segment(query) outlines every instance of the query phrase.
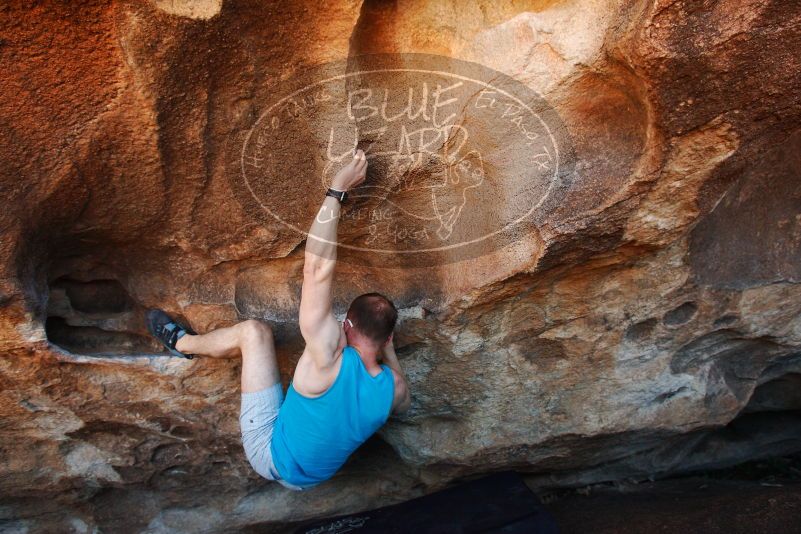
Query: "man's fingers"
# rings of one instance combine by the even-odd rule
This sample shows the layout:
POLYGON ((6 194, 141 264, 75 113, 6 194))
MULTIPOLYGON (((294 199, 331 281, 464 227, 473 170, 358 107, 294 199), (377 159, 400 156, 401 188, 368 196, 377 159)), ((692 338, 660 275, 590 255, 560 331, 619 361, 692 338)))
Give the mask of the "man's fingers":
POLYGON ((355 172, 355 177, 357 180, 356 184, 361 183, 366 177, 367 158, 363 150, 359 149, 355 149, 353 153, 353 159, 348 164, 355 172))

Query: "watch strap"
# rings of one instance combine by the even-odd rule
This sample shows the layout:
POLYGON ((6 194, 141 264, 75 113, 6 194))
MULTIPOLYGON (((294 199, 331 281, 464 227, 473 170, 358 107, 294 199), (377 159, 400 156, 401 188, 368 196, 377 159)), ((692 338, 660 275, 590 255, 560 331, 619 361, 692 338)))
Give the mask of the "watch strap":
POLYGON ((340 203, 344 202, 347 198, 347 191, 340 191, 332 188, 328 188, 326 192, 326 196, 331 196, 335 198, 340 201, 340 203))

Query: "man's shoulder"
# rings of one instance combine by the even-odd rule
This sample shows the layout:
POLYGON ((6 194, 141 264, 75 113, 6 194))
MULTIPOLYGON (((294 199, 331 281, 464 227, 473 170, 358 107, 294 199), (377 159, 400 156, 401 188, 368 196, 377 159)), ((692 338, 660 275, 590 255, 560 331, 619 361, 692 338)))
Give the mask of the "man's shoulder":
POLYGON ((387 366, 393 378, 393 395, 392 408, 391 412, 405 399, 406 395, 407 385, 402 375, 390 367, 387 366))
POLYGON ((393 378, 393 381, 396 386, 404 381, 401 375, 396 371, 389 366, 385 364, 384 364, 390 373, 393 378))

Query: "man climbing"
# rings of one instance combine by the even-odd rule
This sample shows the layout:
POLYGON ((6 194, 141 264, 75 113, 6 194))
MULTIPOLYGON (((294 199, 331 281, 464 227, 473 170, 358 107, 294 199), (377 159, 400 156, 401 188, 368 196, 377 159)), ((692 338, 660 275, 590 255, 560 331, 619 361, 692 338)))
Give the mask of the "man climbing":
POLYGON ((346 199, 346 192, 364 181, 367 167, 366 155, 359 149, 351 161, 336 174, 310 230, 306 245, 299 319, 299 326, 306 345, 284 400, 271 329, 263 322, 252 319, 199 336, 159 310, 148 311, 148 330, 174 354, 186 357, 201 355, 219 358, 242 356, 240 425, 245 453, 254 470, 262 476, 295 490, 308 489, 332 477, 356 448, 383 425, 391 413, 405 411, 411 404, 407 383, 394 351, 393 332, 398 313, 391 301, 376 292, 363 295, 352 301, 343 324, 336 321, 332 309, 332 292, 336 255, 337 226, 342 202, 346 199))

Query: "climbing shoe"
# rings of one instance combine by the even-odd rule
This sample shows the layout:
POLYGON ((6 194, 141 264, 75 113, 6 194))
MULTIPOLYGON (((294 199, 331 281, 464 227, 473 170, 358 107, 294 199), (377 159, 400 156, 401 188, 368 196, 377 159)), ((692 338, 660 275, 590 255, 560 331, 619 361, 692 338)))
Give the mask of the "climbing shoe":
POLYGON ((178 341, 184 334, 196 334, 190 328, 182 325, 168 316, 164 311, 157 309, 152 309, 147 312, 146 321, 149 332, 167 348, 169 352, 176 356, 192 359, 195 355, 182 353, 175 348, 178 341))

